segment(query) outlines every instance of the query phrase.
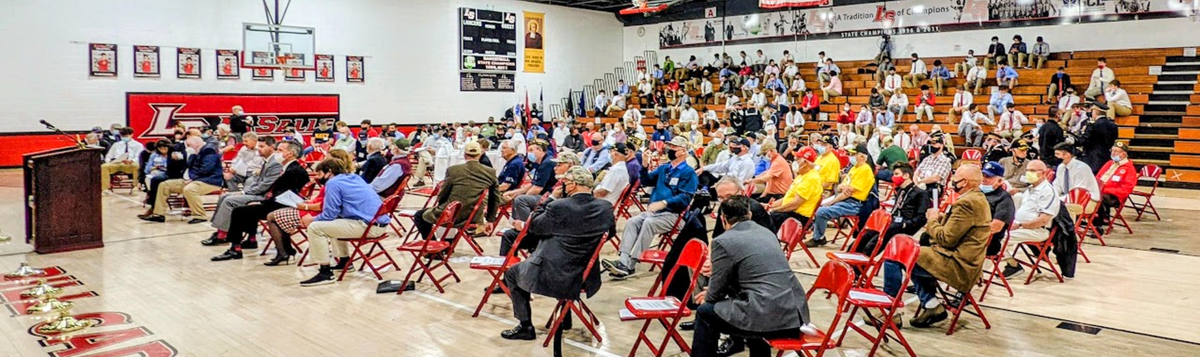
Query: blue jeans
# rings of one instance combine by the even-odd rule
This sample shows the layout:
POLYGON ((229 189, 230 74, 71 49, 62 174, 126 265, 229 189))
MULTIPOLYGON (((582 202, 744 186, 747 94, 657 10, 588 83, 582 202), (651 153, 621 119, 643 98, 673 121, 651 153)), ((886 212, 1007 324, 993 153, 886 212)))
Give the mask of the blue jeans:
POLYGON ((827 221, 845 216, 858 215, 863 202, 849 198, 829 206, 819 208, 814 216, 813 229, 813 240, 817 242, 824 243, 826 238, 824 238, 827 221))
MULTIPOLYGON (((922 304, 936 298, 937 288, 937 279, 919 265, 916 265, 912 271, 911 281, 915 288, 919 299, 922 304)), ((905 269, 901 264, 893 261, 884 261, 884 292, 890 296, 896 297, 900 292, 901 286, 903 280, 905 269)))
POLYGON ((893 176, 893 172, 890 168, 888 169, 882 170, 878 170, 878 172, 876 175, 877 180, 886 181, 891 181, 891 180, 893 176))

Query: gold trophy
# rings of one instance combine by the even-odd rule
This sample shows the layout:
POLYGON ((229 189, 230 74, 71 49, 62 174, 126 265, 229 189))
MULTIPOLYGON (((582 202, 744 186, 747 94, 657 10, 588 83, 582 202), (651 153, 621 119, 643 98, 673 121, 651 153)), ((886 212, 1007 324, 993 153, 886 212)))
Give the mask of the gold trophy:
POLYGON ((26 263, 21 263, 19 268, 11 272, 5 274, 6 277, 12 278, 25 277, 45 274, 45 270, 38 269, 31 267, 26 263))
POLYGON ((39 314, 59 311, 67 311, 73 307, 73 302, 64 302, 56 299, 57 295, 45 295, 42 300, 39 301, 26 309, 26 314, 39 314))
POLYGON ((53 320, 48 323, 37 328, 39 333, 54 334, 67 333, 77 331, 88 327, 92 325, 91 320, 76 320, 70 313, 69 308, 61 311, 59 317, 53 320))
POLYGON ((40 279, 37 285, 26 291, 21 294, 22 297, 31 297, 38 298, 51 295, 55 296, 62 292, 63 289, 54 287, 50 285, 48 285, 45 279, 40 279))

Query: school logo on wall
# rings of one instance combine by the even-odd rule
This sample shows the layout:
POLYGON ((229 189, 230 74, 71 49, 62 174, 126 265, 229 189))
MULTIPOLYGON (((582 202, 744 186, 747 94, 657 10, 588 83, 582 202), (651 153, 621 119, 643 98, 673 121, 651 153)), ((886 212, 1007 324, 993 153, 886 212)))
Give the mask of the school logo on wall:
POLYGON ((146 141, 173 136, 175 126, 181 124, 185 127, 204 127, 228 121, 233 106, 238 105, 242 106, 246 114, 255 119, 253 130, 259 134, 274 135, 298 129, 303 133, 310 132, 321 122, 334 122, 340 119, 340 96, 335 94, 292 94, 284 95, 175 93, 132 93, 127 93, 127 125, 135 131, 135 140, 146 141))

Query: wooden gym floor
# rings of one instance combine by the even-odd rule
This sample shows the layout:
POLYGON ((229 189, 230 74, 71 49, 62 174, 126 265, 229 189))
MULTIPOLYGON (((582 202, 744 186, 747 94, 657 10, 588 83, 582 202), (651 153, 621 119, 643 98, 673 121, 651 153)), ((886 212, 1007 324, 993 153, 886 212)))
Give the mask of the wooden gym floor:
MULTIPOLYGON (((165 344, 184 356, 336 356, 377 355, 422 356, 549 356, 553 352, 539 342, 505 341, 497 335, 514 324, 506 296, 495 296, 478 319, 469 317, 491 277, 468 268, 464 254, 452 261, 463 282, 449 284, 445 295, 424 282, 406 295, 374 294, 376 280, 368 273, 351 273, 339 284, 301 289, 297 283, 315 273, 315 267, 262 267, 267 258, 250 253, 244 260, 215 263, 207 259, 223 250, 198 245, 212 230, 206 225, 189 225, 172 216, 166 224, 145 223, 133 217, 142 209, 139 195, 104 194, 105 248, 50 255, 36 255, 23 241, 20 172, 0 170, 0 214, 11 218, 0 221, 0 228, 15 240, 0 246, 0 270, 9 271, 25 261, 36 267, 60 267, 82 285, 66 287, 65 295, 94 291, 97 296, 77 298, 72 313, 118 312, 130 316, 128 325, 93 327, 75 335, 111 332, 138 327, 139 334, 121 334, 114 344, 77 353, 97 355, 129 347, 165 344)), ((1194 356, 1200 354, 1200 313, 1188 302, 1200 292, 1200 245, 1189 235, 1199 195, 1191 191, 1161 191, 1163 220, 1134 222, 1135 234, 1113 233, 1106 248, 1091 243, 1084 247, 1093 263, 1079 263, 1076 278, 1064 284, 1042 277, 1029 286, 1015 285, 1013 298, 995 285, 982 305, 993 327, 988 331, 977 318, 965 315, 957 333, 945 337, 946 323, 924 330, 902 329, 918 355, 935 356, 1194 356), (1094 334, 1065 328, 1072 324, 1094 327, 1094 334)), ((565 333, 565 356, 627 356, 641 323, 618 321, 617 312, 626 297, 645 294, 654 278, 643 272, 638 278, 617 282, 606 278, 601 292, 587 303, 600 317, 603 343, 594 342, 582 327, 565 333)), ((0 356, 44 356, 67 348, 29 333, 30 328, 48 317, 18 315, 11 298, 7 301, 9 317, 0 317, 0 356)), ((816 296, 809 302, 818 327, 826 328, 834 313, 833 301, 816 296)), ((853 333, 830 356, 865 356, 871 345, 853 333)), ((817 269, 796 256, 792 265, 806 289, 814 280, 817 269)), ((535 323, 543 323, 555 301, 541 296, 533 301, 535 323)), ((904 350, 893 343, 884 346, 880 355, 905 356, 904 350)), ((24 289, 0 282, 0 292, 5 296, 24 289)), ((483 239, 487 251, 497 250, 498 238, 483 239)), ((412 195, 403 206, 419 206, 424 200, 412 195)), ((388 271, 384 278, 401 280, 405 272, 388 271)), ((683 355, 672 344, 667 355, 683 355)), ((405 270, 412 260, 397 257, 405 270)), ((914 297, 904 317, 911 318, 914 297)), ((651 328, 653 338, 661 338, 661 331, 651 328)), ((823 263, 824 248, 814 252, 823 263)), ((393 238, 384 245, 393 247, 399 243, 393 238)), ((650 355, 643 345, 638 355, 650 355)), ((608 246, 605 257, 616 254, 608 246)))

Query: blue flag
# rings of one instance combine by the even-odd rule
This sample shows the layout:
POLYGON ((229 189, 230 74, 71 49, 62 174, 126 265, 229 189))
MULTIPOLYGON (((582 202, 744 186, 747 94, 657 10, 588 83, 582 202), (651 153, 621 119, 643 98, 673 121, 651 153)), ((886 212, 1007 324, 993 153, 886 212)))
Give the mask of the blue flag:
POLYGON ((586 110, 587 112, 586 105, 586 100, 584 95, 584 91, 581 91, 579 96, 578 105, 576 109, 577 113, 576 112, 577 117, 586 117, 586 110))

